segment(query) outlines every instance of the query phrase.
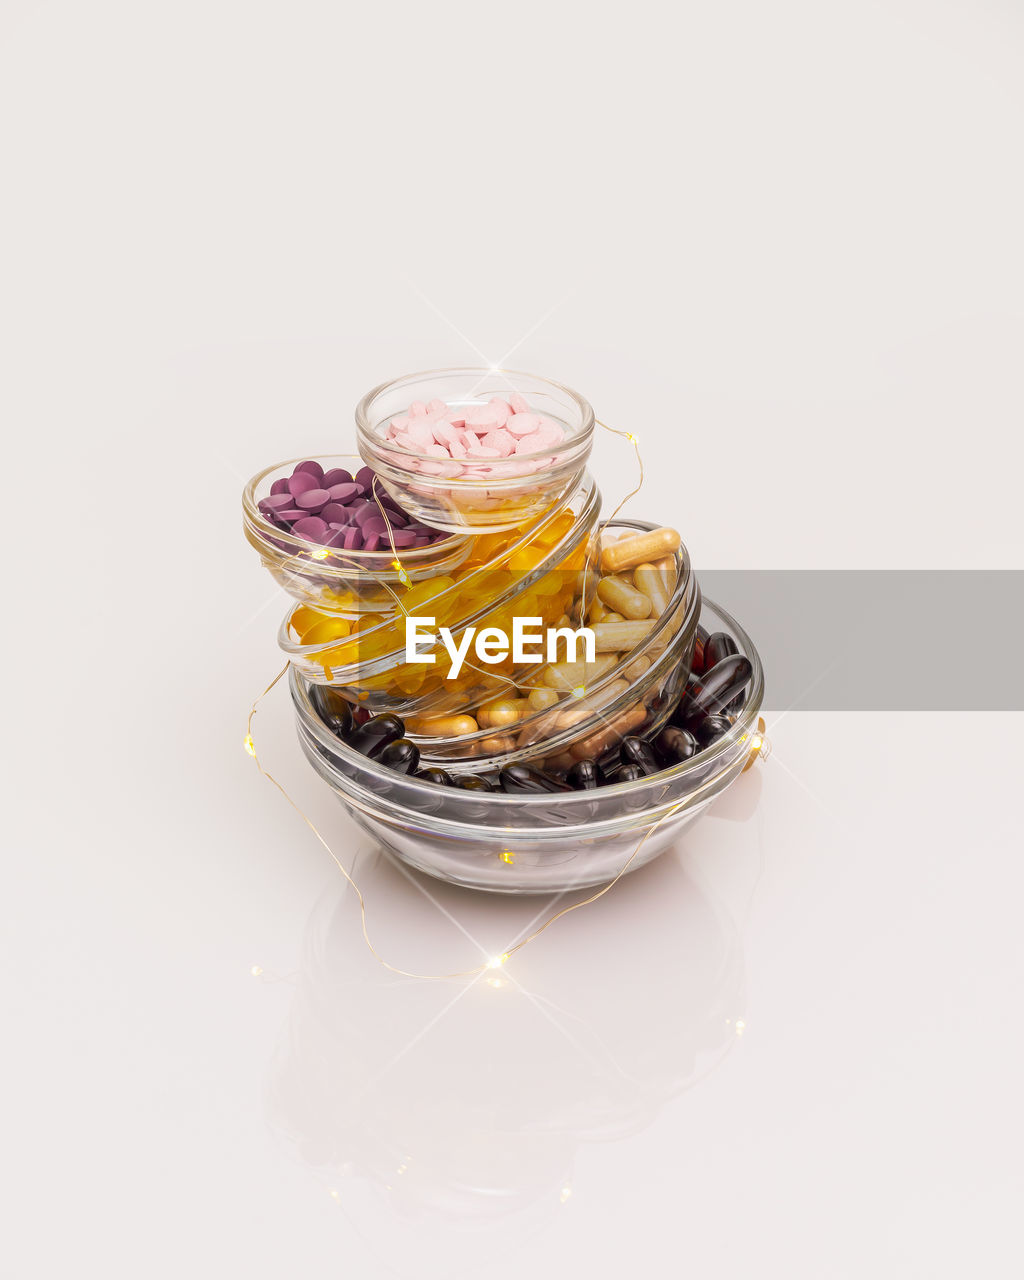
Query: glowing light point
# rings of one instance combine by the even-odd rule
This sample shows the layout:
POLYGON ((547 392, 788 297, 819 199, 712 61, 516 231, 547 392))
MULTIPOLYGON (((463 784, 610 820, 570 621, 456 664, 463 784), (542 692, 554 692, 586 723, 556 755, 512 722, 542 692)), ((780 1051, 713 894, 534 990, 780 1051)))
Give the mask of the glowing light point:
POLYGON ((492 970, 500 969, 508 957, 507 953, 499 956, 493 956, 489 958, 486 964, 486 968, 492 970))
POLYGON ((583 699, 586 695, 586 689, 583 685, 572 688, 572 696, 578 699, 583 699))
POLYGON ((741 1037, 745 1029, 745 1023, 742 1019, 736 1020, 735 1029, 735 1034, 741 1037))
POLYGON ((560 1196, 560 1203, 565 1204, 572 1194, 572 1190, 570 1186, 566 1186, 561 1189, 560 1196))
POLYGON ((318 560, 324 560, 329 556, 330 552, 328 548, 323 547, 311 552, 311 558, 318 560))
POLYGON ((255 758, 256 754, 254 742, 251 734, 247 734, 244 740, 243 744, 246 751, 251 757, 255 758))
POLYGON ((508 850, 503 850, 500 855, 500 859, 502 863, 509 865, 513 864, 515 860, 515 855, 514 851, 508 850))
POLYGON ((262 975, 263 971, 262 967, 258 965, 253 965, 250 970, 250 973, 254 978, 262 975))
POLYGON ((630 432, 631 433, 627 433, 627 440, 636 447, 639 443, 638 437, 635 434, 630 432))

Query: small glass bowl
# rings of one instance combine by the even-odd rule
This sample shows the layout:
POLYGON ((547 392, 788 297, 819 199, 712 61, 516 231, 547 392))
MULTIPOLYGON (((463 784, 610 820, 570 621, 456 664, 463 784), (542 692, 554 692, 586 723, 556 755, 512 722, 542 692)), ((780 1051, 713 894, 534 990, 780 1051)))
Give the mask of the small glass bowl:
MULTIPOLYGON (((273 481, 290 476, 302 457, 273 465, 252 478, 243 491, 243 527, 245 536, 277 583, 299 603, 318 612, 352 619, 364 614, 391 614, 395 608, 395 592, 401 585, 452 573, 470 556, 472 539, 451 536, 425 547, 400 552, 400 565, 389 548, 373 552, 340 550, 311 542, 268 521, 259 509, 258 502, 269 495, 273 481)), ((357 455, 316 456, 325 471, 341 467, 353 473, 363 464, 357 455)))
MULTIPOLYGON (((600 510, 600 494, 591 476, 585 474, 569 501, 550 510, 490 560, 480 564, 480 539, 474 537, 463 573, 431 580, 438 591, 421 607, 436 619, 436 627, 449 626, 457 638, 466 627, 501 625, 508 631, 513 613, 543 617, 545 625, 554 625, 570 602, 600 510)), ((497 695, 508 686, 514 672, 510 663, 493 665, 486 670, 467 664, 457 680, 444 679, 448 666, 441 651, 435 664, 406 662, 403 616, 368 618, 356 633, 313 644, 300 643, 292 626, 297 611, 293 609, 284 619, 277 640, 295 668, 312 683, 330 684, 355 704, 376 712, 393 711, 404 716, 456 713, 497 695)))
MULTIPOLYGON (((428 737, 410 731, 407 735, 417 743, 424 765, 436 765, 458 773, 500 768, 509 763, 527 762, 542 768, 567 769, 580 758, 608 759, 623 735, 655 732, 667 720, 688 680, 701 608, 701 594, 684 544, 675 553, 676 581, 668 603, 651 632, 604 675, 588 686, 584 695, 568 694, 557 704, 504 728, 487 728, 454 738, 428 737), (651 661, 648 668, 626 682, 622 674, 642 659, 651 661)), ((600 533, 645 532, 660 527, 649 522, 618 519, 602 524, 600 533)), ((536 679, 537 666, 528 671, 528 679, 536 679)))
POLYGON ((591 452, 595 421, 592 406, 576 392, 560 384, 532 374, 500 369, 450 368, 407 375, 374 388, 359 403, 355 412, 359 454, 376 472, 385 488, 421 523, 451 532, 500 532, 531 521, 570 492, 579 481, 591 452), (447 462, 401 447, 382 435, 391 418, 407 413, 411 403, 440 400, 456 408, 482 407, 493 397, 505 398, 514 392, 523 396, 534 410, 556 420, 566 431, 565 439, 552 449, 506 458, 469 459, 447 462))
POLYGON ((327 729, 312 704, 306 684, 294 668, 289 676, 301 747, 315 770, 329 784, 358 825, 401 859, 425 873, 467 887, 506 893, 556 892, 606 883, 622 871, 634 871, 671 845, 685 827, 750 764, 763 743, 757 725, 764 692, 763 668, 751 639, 727 612, 705 599, 701 620, 706 629, 728 631, 754 668, 746 700, 729 732, 690 760, 646 778, 586 791, 536 795, 484 794, 441 786, 398 774, 350 748, 327 729))

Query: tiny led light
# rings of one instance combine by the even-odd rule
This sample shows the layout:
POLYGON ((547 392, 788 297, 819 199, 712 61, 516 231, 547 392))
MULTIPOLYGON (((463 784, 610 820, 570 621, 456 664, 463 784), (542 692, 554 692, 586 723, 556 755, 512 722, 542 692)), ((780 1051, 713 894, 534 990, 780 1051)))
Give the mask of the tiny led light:
POLYGON ((514 863, 515 859, 515 852, 507 849, 501 852, 500 857, 501 862, 510 865, 514 863))
POLYGON ((329 548, 323 547, 311 552, 311 558, 318 560, 323 560, 327 558, 330 553, 329 548))
POLYGON ((570 1186, 566 1186, 561 1189, 560 1198, 560 1203, 565 1204, 572 1194, 572 1190, 570 1186))
POLYGON ((489 958, 486 964, 486 968, 493 970, 501 968, 507 958, 507 954, 497 956, 493 956, 489 958))
POLYGON ((741 1019, 736 1021, 735 1028, 735 1032, 737 1036, 741 1036, 745 1029, 745 1022, 741 1019))
POLYGON ((577 686, 572 689, 572 696, 578 699, 584 698, 586 694, 586 687, 581 685, 582 686, 577 686))
POLYGON ((262 967, 258 965, 253 965, 250 970, 250 974, 254 977, 258 977, 262 975, 263 971, 262 967))
POLYGON ((243 743, 245 749, 248 754, 254 758, 256 754, 254 742, 251 734, 247 734, 243 743))

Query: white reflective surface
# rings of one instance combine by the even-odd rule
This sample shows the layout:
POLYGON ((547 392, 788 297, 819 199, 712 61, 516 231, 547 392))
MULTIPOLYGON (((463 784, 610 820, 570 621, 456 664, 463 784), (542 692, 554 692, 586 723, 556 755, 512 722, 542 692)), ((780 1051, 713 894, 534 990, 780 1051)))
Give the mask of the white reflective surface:
MULTIPOLYGON (((525 0, 517 7, 221 0, 11 0, 0 7, 0 420, 4 425, 3 827, 0 1275, 18 1280, 406 1280, 999 1278, 1021 1276, 1021 717, 785 714, 767 693, 773 756, 738 782, 675 850, 531 942, 490 984, 396 980, 364 947, 354 900, 327 854, 241 748, 248 705, 281 666, 274 635, 288 604, 241 538, 240 492, 250 476, 280 459, 352 448, 352 407, 371 386, 414 369, 501 361, 577 386, 610 426, 639 435, 646 480, 625 514, 677 524, 701 568, 1019 568, 1024 264, 1019 6, 995 0, 790 0, 614 7, 525 0)), ((550 903, 482 899, 403 874, 369 848, 301 758, 281 686, 256 717, 260 757, 356 872, 374 945, 400 968, 449 973, 508 946, 550 903)), ((609 512, 637 483, 632 447, 602 431, 592 463, 609 512)), ((864 663, 908 661, 928 636, 892 636, 875 618, 864 663)), ((987 658, 985 618, 960 618, 963 651, 959 680, 987 658)))
MULTIPOLYGON (((7 980, 14 999, 8 1139, 20 1274, 61 1275, 84 1248, 104 1251, 112 1274, 183 1275, 203 1256, 198 1273, 461 1277, 612 1275, 671 1256, 697 1274, 748 1276, 783 1255, 793 1275, 912 1274, 1002 1273, 1019 1172, 1019 841, 1008 799, 1024 760, 1009 716, 894 718, 881 737, 877 717, 787 714, 775 727, 773 757, 744 776, 674 850, 535 939, 506 965, 475 980, 408 980, 385 972, 364 944, 356 898, 312 837, 238 747, 221 763, 219 783, 239 809, 216 836, 167 803, 163 825, 89 844, 85 860, 25 854, 16 866, 31 912, 9 919, 7 980), (943 741, 985 743, 985 751, 954 760, 943 741), (908 733, 929 749, 907 755, 908 733)), ((363 889, 373 945, 396 966, 450 972, 501 952, 551 912, 551 899, 492 899, 419 877, 382 857, 307 776, 281 696, 259 718, 268 756, 309 808, 363 889)))

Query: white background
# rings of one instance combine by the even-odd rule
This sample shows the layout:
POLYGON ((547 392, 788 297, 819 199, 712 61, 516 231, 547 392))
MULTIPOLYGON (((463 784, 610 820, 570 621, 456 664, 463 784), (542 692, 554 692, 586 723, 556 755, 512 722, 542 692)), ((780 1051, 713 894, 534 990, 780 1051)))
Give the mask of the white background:
MULTIPOLYGON (((278 668, 275 630, 286 605, 240 536, 239 491, 249 475, 280 458, 350 448, 352 405, 369 386, 409 370, 482 359, 553 376, 586 393, 605 422, 638 433, 649 474, 631 512, 679 526, 697 563, 719 568, 1023 567, 1019 502, 1024 260, 1022 13, 1010 0, 603 6, 591 4, 33 3, 0 4, 0 394, 6 429, 7 584, 4 945, 5 1275, 472 1278, 649 1275, 813 1277, 1019 1275, 1020 1162, 1019 717, 786 715, 770 701, 774 752, 666 857, 522 951, 502 988, 395 982, 373 963, 331 861, 240 749, 248 705, 278 668)), ((357 870, 379 947, 400 965, 434 972, 477 962, 472 937, 496 950, 544 904, 496 901, 405 878, 368 847, 300 759, 281 688, 256 722, 264 758, 357 870)), ((610 508, 633 482, 628 452, 603 437, 592 464, 610 508)), ((984 632, 950 608, 969 662, 984 661, 984 632)))

